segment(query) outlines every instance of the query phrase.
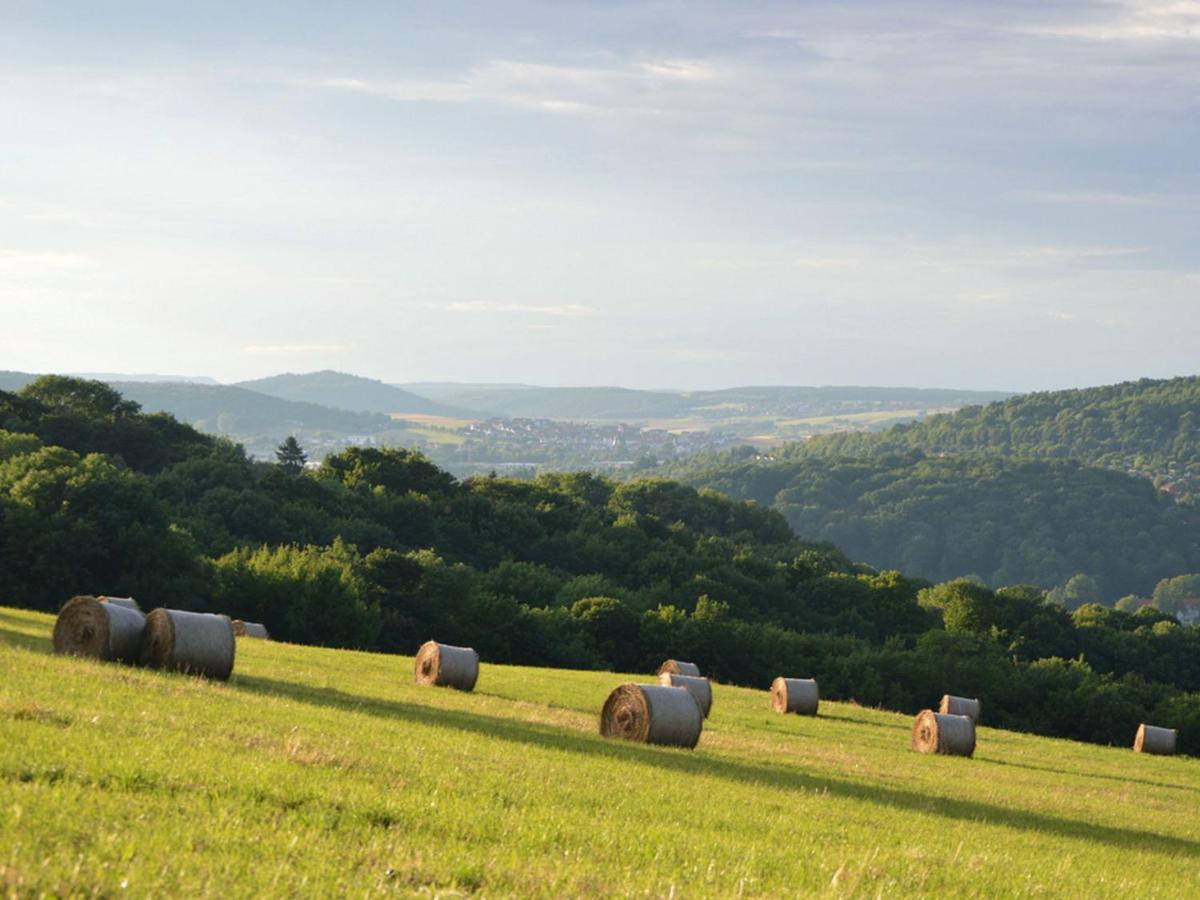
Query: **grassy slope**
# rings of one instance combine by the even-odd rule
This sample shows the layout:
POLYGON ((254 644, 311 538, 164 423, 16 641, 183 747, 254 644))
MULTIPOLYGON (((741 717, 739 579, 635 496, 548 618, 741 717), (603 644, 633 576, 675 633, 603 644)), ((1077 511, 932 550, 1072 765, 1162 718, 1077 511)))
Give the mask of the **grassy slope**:
POLYGON ((619 675, 486 666, 474 695, 412 686, 409 659, 241 640, 235 677, 225 684, 50 656, 48 615, 0 609, 0 893, 116 893, 123 884, 135 895, 363 894, 456 889, 495 895, 897 893, 1195 896, 1200 890, 1200 763, 982 729, 975 759, 921 756, 908 751, 909 718, 830 702, 816 720, 770 713, 765 693, 717 686, 712 717, 695 752, 602 741, 595 733, 598 708, 619 675))

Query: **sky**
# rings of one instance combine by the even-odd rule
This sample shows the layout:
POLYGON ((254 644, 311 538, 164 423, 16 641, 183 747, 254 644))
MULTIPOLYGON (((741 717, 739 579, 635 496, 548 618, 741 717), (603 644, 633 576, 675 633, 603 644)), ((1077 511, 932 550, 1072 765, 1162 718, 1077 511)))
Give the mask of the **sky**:
POLYGON ((225 381, 330 368, 394 382, 459 381, 702 389, 751 384, 861 384, 1035 390, 1198 373, 1200 284, 1200 2, 662 2, 310 3, 0 2, 0 370, 204 374, 225 381))

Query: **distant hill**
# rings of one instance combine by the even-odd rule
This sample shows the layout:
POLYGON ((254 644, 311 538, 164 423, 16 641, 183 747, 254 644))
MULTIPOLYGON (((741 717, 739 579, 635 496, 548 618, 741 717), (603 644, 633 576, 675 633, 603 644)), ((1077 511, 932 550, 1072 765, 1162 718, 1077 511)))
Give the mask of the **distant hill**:
POLYGON ((751 386, 709 391, 656 391, 609 387, 541 387, 525 385, 418 383, 399 386, 431 399, 503 417, 570 419, 617 419, 631 421, 693 417, 716 420, 745 417, 797 418, 907 409, 916 411, 953 408, 1008 398, 1009 393, 916 388, 751 386))
POLYGON ((453 417, 472 417, 476 415, 458 405, 447 405, 376 380, 330 370, 299 374, 289 373, 237 383, 239 387, 290 401, 305 402, 356 412, 430 415, 453 417))
POLYGON ((74 377, 86 379, 103 381, 107 383, 124 382, 159 383, 188 383, 212 385, 221 384, 216 379, 208 376, 193 376, 145 373, 65 373, 74 377))
POLYGON ((0 390, 9 391, 16 391, 33 381, 39 376, 35 374, 6 370, 0 372, 0 390))
POLYGON ((1200 376, 1161 380, 1142 380, 1086 389, 1026 394, 983 407, 970 407, 912 424, 902 424, 881 432, 821 436, 792 449, 797 456, 874 457, 917 449, 929 455, 988 455, 1043 459, 1074 459, 1108 468, 1145 474, 1167 480, 1179 478, 1190 482, 1193 490, 1200 486, 1200 376))
POLYGON ((146 412, 167 412, 205 432, 235 436, 254 435, 282 435, 304 431, 327 431, 356 434, 373 434, 396 427, 397 423, 382 414, 352 412, 311 403, 289 401, 237 386, 171 383, 117 382, 112 385, 128 399, 138 402, 146 412))
POLYGON ((476 410, 494 417, 569 419, 617 419, 630 421, 657 418, 670 418, 689 414, 690 405, 680 394, 613 387, 585 387, 473 386, 463 385, 459 391, 437 390, 443 403, 476 410))

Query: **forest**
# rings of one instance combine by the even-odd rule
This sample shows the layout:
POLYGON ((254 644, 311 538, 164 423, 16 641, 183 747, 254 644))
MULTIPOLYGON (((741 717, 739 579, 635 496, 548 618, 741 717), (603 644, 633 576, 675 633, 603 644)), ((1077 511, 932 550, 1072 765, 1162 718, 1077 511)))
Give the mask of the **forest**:
POLYGON ((1161 483, 1178 482, 1182 494, 1200 491, 1200 376, 1160 380, 1145 379, 1113 385, 1074 390, 1032 393, 983 406, 974 406, 871 434, 841 434, 824 436, 788 448, 790 456, 877 457, 919 449, 929 455, 980 455, 1056 460, 1071 459, 1096 466, 1143 474, 1161 483))
MULTIPOLYGON (((816 675, 826 696, 909 712, 930 705, 946 690, 986 697, 986 724, 1092 741, 1125 743, 1143 718, 1179 728, 1182 749, 1200 753, 1200 632, 1151 607, 1132 614, 1089 603, 1071 611, 1031 585, 988 588, 973 580, 924 580, 854 562, 831 542, 799 540, 780 511, 668 480, 644 478, 619 483, 587 473, 547 474, 529 482, 484 476, 458 481, 420 455, 401 449, 349 448, 308 470, 297 453, 282 454, 278 464, 250 461, 238 445, 204 435, 164 414, 147 415, 106 384, 47 375, 13 393, 0 391, 0 604, 52 611, 76 592, 134 595, 144 604, 217 611, 261 622, 282 640, 410 653, 428 637, 475 646, 486 661, 647 672, 667 655, 698 659, 717 680, 762 687, 780 672, 816 675)), ((945 507, 926 512, 935 528, 945 507)))
POLYGON ((767 460, 749 447, 718 454, 701 455, 657 470, 669 477, 776 508, 799 536, 833 542, 853 558, 938 581, 971 575, 992 586, 1026 582, 1053 588, 1082 573, 1097 582, 1093 600, 1110 604, 1129 594, 1148 596, 1159 579, 1200 570, 1200 512, 1193 503, 1178 503, 1146 479, 1072 461, 1011 459, 982 455, 934 457, 917 450, 865 458, 784 454, 767 460))

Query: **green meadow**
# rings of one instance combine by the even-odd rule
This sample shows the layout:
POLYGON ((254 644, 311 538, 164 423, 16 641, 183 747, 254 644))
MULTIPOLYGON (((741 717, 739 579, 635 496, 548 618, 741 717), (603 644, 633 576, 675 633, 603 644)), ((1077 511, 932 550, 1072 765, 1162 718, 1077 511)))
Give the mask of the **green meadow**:
POLYGON ((843 704, 823 703, 817 719, 774 714, 765 692, 715 685, 713 714, 695 751, 608 742, 597 735, 598 712, 610 688, 637 675, 484 665, 475 693, 416 687, 408 658, 240 639, 234 676, 228 684, 50 655, 51 616, 0 608, 0 894, 19 896, 483 895, 488 896, 866 896, 887 895, 1111 897, 1200 896, 1200 759, 1139 756, 1126 748, 1107 748, 981 728, 974 759, 919 755, 909 750, 910 717, 843 704))

